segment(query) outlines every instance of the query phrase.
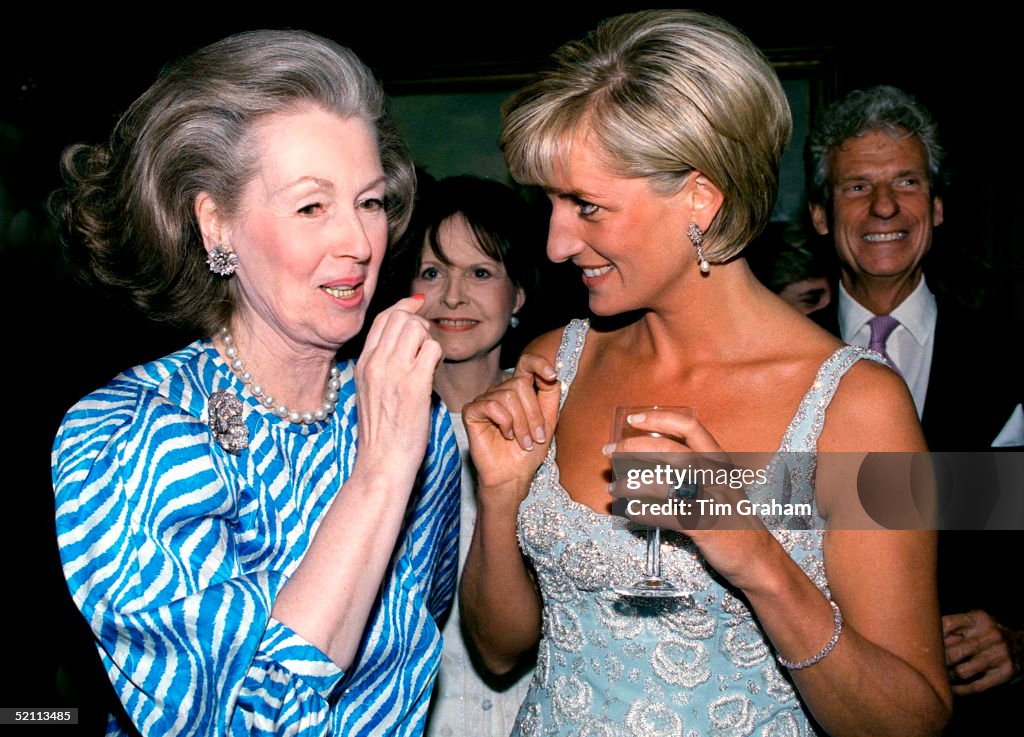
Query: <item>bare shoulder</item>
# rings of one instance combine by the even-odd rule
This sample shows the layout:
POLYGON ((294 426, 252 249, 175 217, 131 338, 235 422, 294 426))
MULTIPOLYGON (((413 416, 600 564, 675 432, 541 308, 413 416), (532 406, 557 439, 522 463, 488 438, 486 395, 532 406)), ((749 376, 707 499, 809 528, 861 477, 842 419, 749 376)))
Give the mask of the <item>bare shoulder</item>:
POLYGON ((822 451, 917 451, 926 449, 913 400, 905 382, 896 372, 871 360, 859 360, 849 369, 840 382, 827 411, 825 424, 817 448, 822 451))
POLYGON ((564 331, 564 327, 550 331, 539 336, 529 343, 524 350, 522 354, 533 354, 542 356, 552 363, 555 361, 564 331))

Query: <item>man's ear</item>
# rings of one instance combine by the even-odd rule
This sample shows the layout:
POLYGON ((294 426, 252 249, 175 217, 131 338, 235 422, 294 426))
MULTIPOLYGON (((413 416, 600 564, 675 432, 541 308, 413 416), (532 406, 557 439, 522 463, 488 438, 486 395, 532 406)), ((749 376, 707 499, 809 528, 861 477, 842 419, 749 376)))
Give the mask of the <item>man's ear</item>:
POLYGON ((815 230, 819 235, 824 236, 828 235, 830 231, 828 220, 828 215, 826 207, 819 203, 809 203, 809 209, 813 226, 815 230))
POLYGON ((932 214, 933 226, 937 226, 942 224, 944 216, 943 209, 943 203, 941 197, 935 196, 933 199, 933 212, 932 214))
POLYGON ((195 213, 204 244, 204 248, 209 252, 218 245, 229 245, 226 219, 220 209, 209 194, 201 191, 196 198, 194 207, 195 213))

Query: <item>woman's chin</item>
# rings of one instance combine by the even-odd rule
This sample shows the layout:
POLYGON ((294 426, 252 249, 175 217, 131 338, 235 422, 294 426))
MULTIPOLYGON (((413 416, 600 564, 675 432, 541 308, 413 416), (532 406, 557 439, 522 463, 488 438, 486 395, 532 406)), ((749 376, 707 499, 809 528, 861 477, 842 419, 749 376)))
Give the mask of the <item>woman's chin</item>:
POLYGON ((587 304, 590 310, 595 316, 602 317, 611 317, 638 309, 636 306, 613 302, 608 300, 596 299, 592 297, 587 304))

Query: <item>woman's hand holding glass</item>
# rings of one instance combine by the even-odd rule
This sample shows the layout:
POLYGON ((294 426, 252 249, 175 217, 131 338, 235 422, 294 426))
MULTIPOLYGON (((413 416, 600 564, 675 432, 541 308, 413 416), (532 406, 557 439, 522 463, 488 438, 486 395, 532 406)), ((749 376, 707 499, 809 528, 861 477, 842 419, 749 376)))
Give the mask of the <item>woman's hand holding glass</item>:
MULTIPOLYGON (((744 496, 742 490, 734 490, 724 486, 701 484, 696 497, 689 506, 690 513, 683 515, 629 515, 636 521, 682 532, 691 538, 707 562, 719 573, 740 589, 755 585, 763 579, 758 572, 760 564, 771 560, 770 550, 782 551, 757 515, 735 514, 735 503, 744 496), (728 505, 734 512, 730 515, 702 514, 698 501, 728 505)), ((655 462, 677 467, 719 469, 733 467, 730 458, 714 437, 694 415, 666 409, 651 410, 629 416, 629 423, 635 430, 659 435, 637 435, 604 447, 605 454, 625 461, 633 454, 646 463, 655 462)), ((612 495, 617 498, 637 498, 641 494, 628 488, 624 480, 620 479, 612 487, 612 495)), ((668 498, 669 487, 662 486, 660 498, 668 498)), ((647 487, 651 492, 659 487, 647 487)))
POLYGON ((467 406, 463 414, 474 464, 477 470, 480 490, 512 485, 522 487, 524 497, 530 481, 543 460, 553 437, 558 417, 561 388, 555 369, 547 358, 536 354, 524 354, 520 359, 513 375, 505 381, 493 387, 467 406))

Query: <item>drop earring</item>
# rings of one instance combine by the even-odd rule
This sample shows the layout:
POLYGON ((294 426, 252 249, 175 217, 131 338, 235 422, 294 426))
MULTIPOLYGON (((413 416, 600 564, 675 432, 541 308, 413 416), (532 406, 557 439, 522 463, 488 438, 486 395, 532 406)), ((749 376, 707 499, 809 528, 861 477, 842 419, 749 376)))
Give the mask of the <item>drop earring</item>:
POLYGON ((704 256, 703 247, 703 241, 704 233, 693 220, 688 227, 687 232, 688 236, 696 250, 696 258, 700 268, 701 272, 707 274, 710 270, 710 264, 704 256))
POLYGON ((516 314, 512 314, 509 319, 509 324, 511 328, 515 328, 519 326, 520 320, 516 314))

